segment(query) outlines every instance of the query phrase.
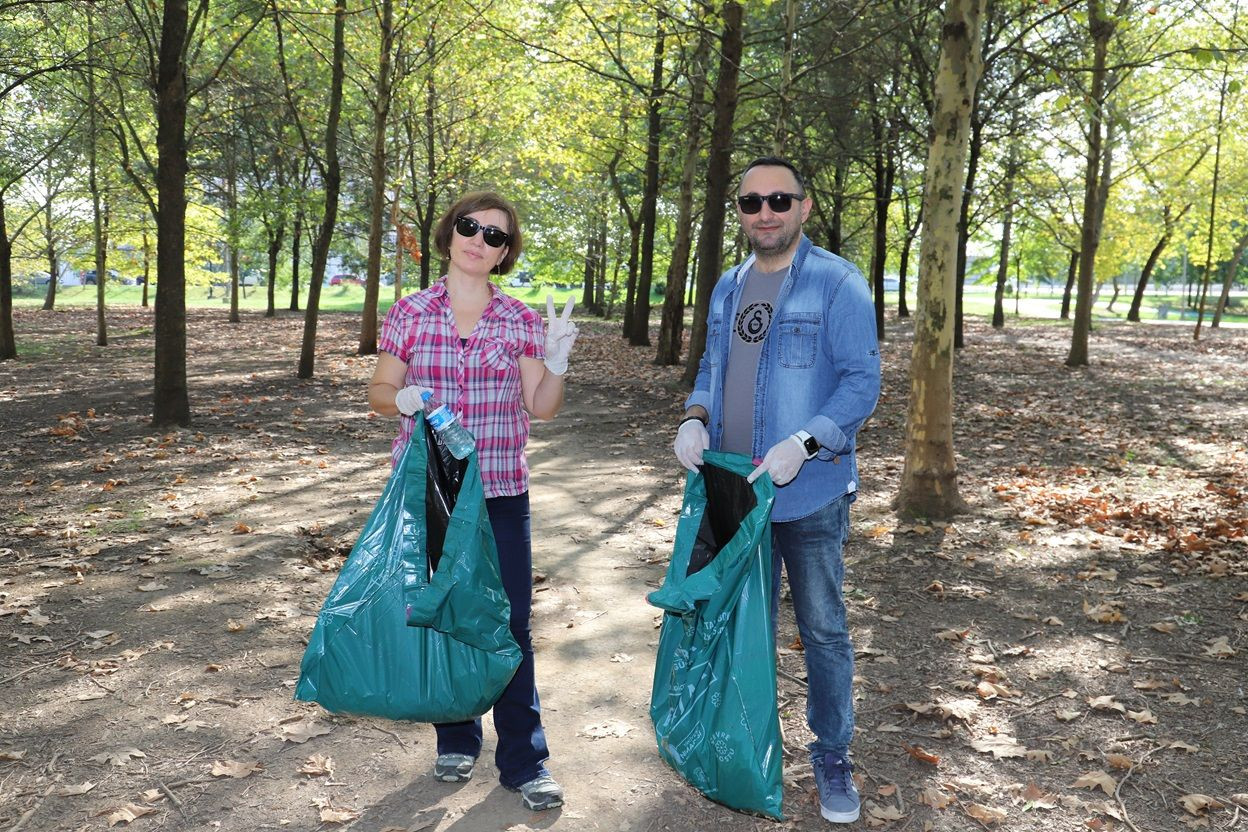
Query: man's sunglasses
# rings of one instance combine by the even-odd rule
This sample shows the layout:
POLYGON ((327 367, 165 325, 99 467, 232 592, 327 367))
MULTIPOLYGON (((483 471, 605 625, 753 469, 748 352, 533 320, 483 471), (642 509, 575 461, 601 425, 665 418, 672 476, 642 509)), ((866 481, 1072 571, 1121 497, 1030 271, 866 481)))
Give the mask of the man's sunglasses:
POLYGON ((748 215, 760 213, 765 200, 772 213, 784 213, 790 210, 794 200, 801 201, 805 199, 805 195, 778 192, 765 195, 750 194, 737 196, 737 204, 741 212, 748 215))
POLYGON ((503 247, 510 241, 510 235, 498 227, 490 225, 483 226, 474 218, 467 216, 459 216, 455 222, 455 229, 458 234, 467 238, 475 237, 478 232, 482 232, 484 243, 493 248, 503 247))

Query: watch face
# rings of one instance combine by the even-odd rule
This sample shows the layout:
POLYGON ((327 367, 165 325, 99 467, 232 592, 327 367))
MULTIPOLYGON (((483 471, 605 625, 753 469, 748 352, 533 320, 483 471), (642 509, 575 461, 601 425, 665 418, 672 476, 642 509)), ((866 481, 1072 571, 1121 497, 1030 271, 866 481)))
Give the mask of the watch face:
POLYGON ((820 446, 818 440, 812 436, 806 438, 804 441, 805 448, 808 455, 813 455, 817 453, 820 446))

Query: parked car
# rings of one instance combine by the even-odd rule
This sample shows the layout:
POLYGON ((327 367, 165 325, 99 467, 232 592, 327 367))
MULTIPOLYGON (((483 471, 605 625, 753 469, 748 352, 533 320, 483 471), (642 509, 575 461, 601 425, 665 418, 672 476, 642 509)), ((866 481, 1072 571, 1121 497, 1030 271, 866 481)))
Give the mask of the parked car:
MULTIPOLYGON (((97 273, 95 269, 91 269, 82 273, 82 285, 96 285, 97 273)), ((120 276, 117 270, 113 269, 107 269, 106 273, 109 279, 113 281, 118 280, 120 276)))
POLYGON ((32 286, 41 287, 47 286, 50 281, 50 276, 48 272, 34 272, 29 275, 27 279, 32 286))
POLYGON ((239 285, 246 287, 265 286, 265 278, 255 271, 245 271, 240 274, 239 279, 239 285))
POLYGON ((351 285, 363 286, 364 282, 360 277, 347 273, 341 273, 331 276, 328 282, 328 286, 351 285))

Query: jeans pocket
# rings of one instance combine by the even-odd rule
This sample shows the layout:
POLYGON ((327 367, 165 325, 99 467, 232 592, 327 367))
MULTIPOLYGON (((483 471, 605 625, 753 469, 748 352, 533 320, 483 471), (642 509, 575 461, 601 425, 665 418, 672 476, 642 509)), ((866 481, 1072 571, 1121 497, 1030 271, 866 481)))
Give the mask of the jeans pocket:
POLYGON ((778 321, 779 360, 782 367, 800 369, 813 367, 815 362, 820 324, 820 316, 786 316, 778 321))

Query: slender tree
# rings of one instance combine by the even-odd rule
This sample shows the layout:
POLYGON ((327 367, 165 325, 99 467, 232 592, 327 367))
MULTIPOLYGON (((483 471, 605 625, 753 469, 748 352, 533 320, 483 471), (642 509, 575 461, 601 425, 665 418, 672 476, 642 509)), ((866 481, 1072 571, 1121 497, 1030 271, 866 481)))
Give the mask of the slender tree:
POLYGON ((948 518, 966 507, 959 493, 953 441, 953 384, 954 284, 957 274, 957 239, 969 136, 971 108, 981 73, 981 28, 986 0, 947 0, 933 98, 933 114, 924 195, 918 302, 910 371, 911 387, 907 416, 904 470, 895 505, 900 515, 948 518))

